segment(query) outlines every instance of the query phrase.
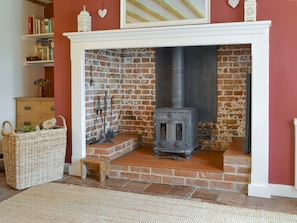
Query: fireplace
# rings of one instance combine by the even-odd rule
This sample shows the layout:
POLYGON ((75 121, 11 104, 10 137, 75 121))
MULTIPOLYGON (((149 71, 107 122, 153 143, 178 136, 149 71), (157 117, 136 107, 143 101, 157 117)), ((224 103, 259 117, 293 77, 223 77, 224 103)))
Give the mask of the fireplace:
POLYGON ((72 161, 69 171, 70 174, 80 176, 80 159, 86 155, 85 132, 85 89, 84 80, 85 70, 84 66, 85 56, 84 51, 88 49, 100 49, 148 47, 203 46, 208 45, 251 44, 252 50, 252 98, 251 105, 252 109, 251 114, 252 118, 251 123, 252 172, 248 192, 250 196, 266 197, 270 197, 270 190, 268 181, 269 159, 269 33, 270 21, 262 21, 258 22, 243 22, 212 24, 166 27, 127 29, 99 31, 84 33, 64 33, 71 41, 72 87, 72 161))

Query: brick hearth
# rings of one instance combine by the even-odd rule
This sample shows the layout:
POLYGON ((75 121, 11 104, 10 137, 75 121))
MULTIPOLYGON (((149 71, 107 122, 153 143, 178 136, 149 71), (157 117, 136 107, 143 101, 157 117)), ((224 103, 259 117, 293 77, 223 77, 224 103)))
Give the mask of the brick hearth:
POLYGON ((132 151, 140 146, 140 136, 137 134, 130 134, 120 133, 115 136, 115 137, 111 139, 111 142, 106 142, 99 144, 95 144, 87 145, 86 148, 86 154, 89 156, 104 156, 109 158, 113 160, 126 154, 132 151))
POLYGON ((251 168, 251 156, 244 154, 244 138, 234 138, 232 142, 226 151, 203 151, 193 152, 190 161, 183 158, 179 160, 174 160, 167 158, 158 159, 154 157, 153 145, 140 145, 139 138, 137 134, 119 134, 113 139, 114 143, 105 143, 97 145, 88 145, 87 152, 88 155, 98 155, 107 156, 112 159, 111 174, 112 178, 137 180, 145 182, 190 186, 212 189, 247 192, 251 168))

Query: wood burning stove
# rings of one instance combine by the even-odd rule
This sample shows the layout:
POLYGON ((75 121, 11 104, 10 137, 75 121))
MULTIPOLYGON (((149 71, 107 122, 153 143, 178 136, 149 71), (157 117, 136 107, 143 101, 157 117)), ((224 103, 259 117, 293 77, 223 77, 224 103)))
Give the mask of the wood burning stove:
POLYGON ((186 160, 190 158, 192 151, 198 147, 198 114, 196 108, 185 107, 183 108, 159 108, 155 109, 154 113, 155 121, 155 136, 154 149, 155 157, 161 157, 159 152, 163 152, 179 154, 184 154, 186 160))
POLYGON ((198 147, 198 113, 196 108, 190 107, 185 107, 184 74, 185 76, 184 61, 184 54, 183 47, 173 47, 171 70, 171 107, 156 108, 154 112, 155 122, 155 136, 154 149, 155 157, 161 157, 159 152, 163 152, 179 154, 184 154, 185 159, 190 159, 192 151, 198 147))

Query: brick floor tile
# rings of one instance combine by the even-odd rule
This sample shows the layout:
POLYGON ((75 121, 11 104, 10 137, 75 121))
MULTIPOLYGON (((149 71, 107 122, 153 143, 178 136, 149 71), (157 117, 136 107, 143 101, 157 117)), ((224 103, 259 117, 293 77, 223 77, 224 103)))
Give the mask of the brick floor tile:
POLYGON ((168 195, 173 195, 179 197, 189 197, 194 193, 195 189, 194 187, 186 186, 174 186, 169 190, 168 195))
POLYGON ((154 184, 152 184, 143 191, 147 193, 158 194, 163 194, 163 195, 168 193, 173 186, 172 185, 162 184, 152 183, 154 184))
POLYGON ((245 199, 246 199, 246 195, 238 192, 235 192, 221 191, 217 199, 218 202, 229 205, 244 205, 245 199))
POLYGON ((148 186, 149 188, 150 183, 137 181, 132 181, 130 182, 129 182, 122 187, 122 190, 124 190, 132 192, 143 192, 148 186))

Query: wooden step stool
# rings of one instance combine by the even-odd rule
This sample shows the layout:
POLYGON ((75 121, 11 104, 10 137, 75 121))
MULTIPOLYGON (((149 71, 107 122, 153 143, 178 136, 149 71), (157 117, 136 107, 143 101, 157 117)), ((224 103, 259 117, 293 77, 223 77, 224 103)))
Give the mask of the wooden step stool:
POLYGON ((99 173, 100 181, 101 182, 105 181, 107 175, 108 178, 110 175, 110 159, 107 157, 100 157, 94 156, 90 156, 80 160, 81 166, 81 179, 85 179, 87 175, 87 164, 93 164, 98 165, 99 169, 99 173))

